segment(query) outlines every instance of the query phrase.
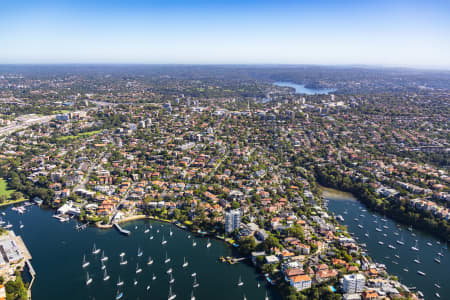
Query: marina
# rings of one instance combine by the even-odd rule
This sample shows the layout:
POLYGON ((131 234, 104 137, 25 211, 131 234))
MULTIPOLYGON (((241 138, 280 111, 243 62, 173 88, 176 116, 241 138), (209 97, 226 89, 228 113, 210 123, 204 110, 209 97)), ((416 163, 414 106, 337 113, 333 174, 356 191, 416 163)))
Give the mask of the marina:
MULTIPOLYGON (((195 288, 195 299, 211 299, 212 295, 216 300, 243 299, 244 293, 248 299, 265 299, 266 292, 270 300, 281 300, 280 294, 268 284, 263 284, 264 279, 246 260, 232 265, 220 263, 219 257, 238 257, 238 253, 222 241, 198 237, 173 225, 149 220, 138 220, 121 224, 122 229, 132 232, 128 237, 112 229, 102 229, 90 226, 80 232, 75 229, 76 223, 73 219, 62 223, 52 217, 52 211, 32 206, 23 214, 17 214, 7 207, 2 208, 3 219, 10 222, 12 226, 25 240, 28 248, 33 255, 33 266, 37 274, 32 286, 33 299, 58 299, 63 293, 65 299, 72 300, 86 299, 90 300, 129 299, 167 299, 170 290, 177 299, 190 299, 195 288), (161 242, 163 234, 167 243, 163 246, 161 242), (147 238, 150 234, 155 236, 154 241, 147 238), (196 241, 198 247, 192 247, 192 240, 196 241), (19 230, 20 221, 26 226, 19 230), (83 261, 89 264, 83 269, 83 261), (237 287, 239 279, 244 283, 237 287), (164 263, 166 258, 170 258, 170 262, 164 263), (147 228, 151 228, 148 233, 144 233, 147 228), (55 262, 64 262, 64 269, 60 263, 55 262), (128 260, 127 264, 120 263, 128 260)), ((24 279, 30 282, 29 274, 24 273, 24 279)))
MULTIPOLYGON (((416 230, 412 227, 399 224, 375 213, 368 211, 359 221, 370 233, 370 237, 358 227, 358 223, 346 220, 340 223, 347 226, 348 230, 360 245, 364 244, 368 255, 372 257, 376 262, 385 264, 388 272, 393 275, 398 276, 401 281, 409 287, 415 287, 419 295, 423 294, 426 299, 437 299, 436 292, 443 299, 450 299, 450 285, 440 285, 448 276, 448 270, 450 270, 450 253, 446 244, 423 232, 416 230)), ((360 215, 362 211, 367 209, 363 204, 359 202, 350 194, 340 192, 335 194, 333 189, 325 189, 324 198, 328 200, 328 210, 336 215, 346 215, 349 220, 360 215)))

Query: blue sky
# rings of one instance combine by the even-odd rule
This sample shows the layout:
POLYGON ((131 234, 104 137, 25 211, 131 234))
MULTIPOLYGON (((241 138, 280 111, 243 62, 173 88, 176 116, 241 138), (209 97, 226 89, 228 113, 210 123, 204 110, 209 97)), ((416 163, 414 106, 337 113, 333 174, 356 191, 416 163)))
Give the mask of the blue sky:
POLYGON ((77 0, 41 1, 0 0, 0 63, 183 63, 187 64, 232 63, 341 64, 371 64, 450 68, 450 1, 394 0, 361 0, 267 1, 263 0, 237 1, 193 0, 189 1, 173 0, 77 0))

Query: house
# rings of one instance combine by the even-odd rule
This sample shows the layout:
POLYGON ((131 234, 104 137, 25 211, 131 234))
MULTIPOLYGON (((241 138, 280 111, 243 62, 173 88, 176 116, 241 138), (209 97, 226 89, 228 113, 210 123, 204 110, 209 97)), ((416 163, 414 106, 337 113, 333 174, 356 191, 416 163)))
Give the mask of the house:
POLYGON ((311 287, 312 282, 311 278, 307 275, 296 275, 298 276, 294 276, 290 277, 290 285, 294 287, 298 291, 300 291, 311 287))

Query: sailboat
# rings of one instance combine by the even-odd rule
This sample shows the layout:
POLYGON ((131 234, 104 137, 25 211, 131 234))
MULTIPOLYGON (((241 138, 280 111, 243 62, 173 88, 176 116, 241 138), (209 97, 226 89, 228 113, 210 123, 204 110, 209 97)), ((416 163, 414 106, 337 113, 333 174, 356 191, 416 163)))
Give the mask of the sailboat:
POLYGON ((103 280, 106 281, 110 279, 110 277, 107 273, 107 271, 105 268, 104 272, 104 276, 103 280))
POLYGON ((127 264, 127 260, 124 260, 124 256, 121 256, 120 261, 120 265, 126 265, 127 264))
POLYGON ((156 277, 154 273, 153 272, 152 279, 152 280, 156 280, 157 277, 156 277))
POLYGON ((83 259, 82 268, 85 268, 89 266, 90 264, 90 262, 86 261, 86 257, 84 254, 83 259))
POLYGON ((147 285, 146 289, 147 291, 150 290, 150 285, 147 285))
POLYGON ((365 233, 365 235, 368 239, 369 236, 369 233, 367 233, 369 232, 365 233))
POLYGON ((152 265, 153 264, 153 260, 150 255, 148 259, 147 265, 152 265))
POLYGON ((404 245, 405 244, 403 240, 403 235, 402 233, 401 240, 397 240, 396 243, 402 245, 404 245))
POLYGON ((245 293, 243 296, 243 300, 247 300, 246 295, 245 297, 245 293))
POLYGON ((150 240, 153 240, 154 238, 153 234, 152 236, 149 237, 150 240))
POLYGON ((417 254, 417 258, 412 261, 418 264, 420 264, 421 263, 418 256, 417 254))
POLYGON ((151 230, 147 229, 143 232, 146 234, 151 230))
POLYGON ((442 263, 441 262, 439 258, 434 258, 434 261, 438 263, 442 263))
POLYGON ((118 278, 117 286, 121 286, 125 283, 120 279, 120 275, 118 278))
POLYGON ((166 257, 164 263, 166 264, 170 262, 171 260, 168 256, 166 251, 166 257))
POLYGON ((138 282, 136 278, 135 277, 133 284, 135 287, 138 283, 138 282))
POLYGON ((170 285, 169 288, 168 300, 172 300, 176 298, 176 294, 174 294, 172 293, 172 289, 170 285))
POLYGON ((172 273, 170 273, 170 277, 169 284, 173 284, 175 280, 173 277, 172 273))
POLYGON ((199 283, 198 283, 196 278, 198 277, 194 276, 193 288, 195 288, 199 286, 199 283))
POLYGON ((87 285, 88 285, 92 283, 93 279, 89 277, 89 273, 87 272, 86 286, 87 285))
POLYGON ((265 300, 269 300, 269 298, 267 294, 267 292, 266 290, 265 296, 265 300))
POLYGON ((118 290, 115 298, 117 300, 121 299, 123 297, 123 293, 118 290))
POLYGON ((171 269, 173 268, 169 268, 166 272, 167 274, 171 274, 173 270, 171 269))
POLYGON ((109 258, 108 257, 104 255, 104 251, 102 251, 102 256, 101 261, 104 262, 102 261, 107 261, 109 258))
POLYGON ((167 241, 165 239, 164 235, 163 235, 161 244, 163 245, 167 244, 167 241))
POLYGON ((186 260, 184 256, 184 262, 182 266, 184 268, 188 266, 188 262, 186 260))
POLYGON ((138 274, 142 272, 142 270, 143 269, 139 268, 139 264, 137 264, 136 270, 136 274, 138 274))
POLYGON ((418 240, 415 241, 415 246, 412 246, 411 249, 415 251, 419 251, 418 244, 418 240))
POLYGON ((239 277, 238 284, 236 285, 241 286, 245 285, 244 284, 244 283, 241 279, 241 277, 239 277))
POLYGON ((92 253, 94 255, 98 255, 96 254, 100 253, 101 249, 97 249, 95 244, 94 242, 92 253))
POLYGON ((194 239, 192 245, 194 248, 197 244, 195 240, 194 239))
POLYGON ((20 229, 24 228, 24 224, 23 226, 22 221, 20 221, 20 226, 19 227, 20 229))
POLYGON ((196 299, 194 295, 194 291, 192 291, 191 294, 191 298, 189 299, 193 300, 197 300, 196 299))
POLYGON ((144 254, 143 253, 139 247, 138 249, 137 256, 140 257, 144 254))
POLYGON ((124 257, 126 254, 127 253, 124 252, 120 253, 120 257, 124 257))
POLYGON ((102 260, 101 263, 101 270, 105 270, 106 268, 106 266, 103 262, 102 260))
POLYGON ((172 230, 170 228, 170 232, 169 235, 172 236, 173 234, 172 230))
POLYGON ((211 243, 209 237, 208 239, 206 247, 208 248, 211 247, 211 243))

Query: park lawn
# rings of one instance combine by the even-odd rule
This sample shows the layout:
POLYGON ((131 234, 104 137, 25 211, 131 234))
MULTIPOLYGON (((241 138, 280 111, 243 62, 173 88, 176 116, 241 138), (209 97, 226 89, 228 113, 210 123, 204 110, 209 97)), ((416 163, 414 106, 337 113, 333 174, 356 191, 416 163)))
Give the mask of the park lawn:
POLYGON ((81 133, 77 134, 78 135, 63 136, 56 138, 57 140, 62 141, 72 139, 76 139, 80 137, 89 137, 95 134, 97 134, 101 132, 101 130, 95 130, 97 131, 93 131, 81 133))
POLYGON ((7 183, 4 179, 0 179, 0 196, 2 195, 6 195, 8 199, 9 199, 11 195, 15 190, 9 189, 8 190, 7 183))

